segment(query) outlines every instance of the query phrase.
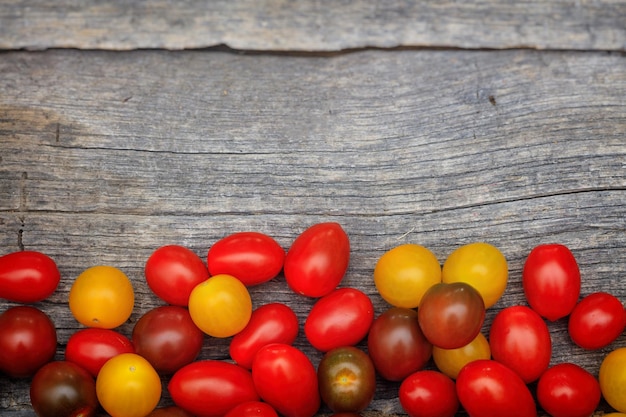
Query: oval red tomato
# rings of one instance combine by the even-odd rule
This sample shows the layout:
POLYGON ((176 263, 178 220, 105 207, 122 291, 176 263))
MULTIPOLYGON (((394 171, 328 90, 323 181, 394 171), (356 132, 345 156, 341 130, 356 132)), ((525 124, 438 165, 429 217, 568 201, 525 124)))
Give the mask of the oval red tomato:
POLYGON ((517 373, 526 384, 538 379, 543 372, 547 369, 550 363, 552 350, 549 330, 543 319, 533 310, 525 306, 512 306, 501 310, 495 317, 491 325, 489 337, 489 343, 493 359, 502 363, 517 373))
POLYGON ((429 370, 422 370, 414 373, 405 378, 401 384, 399 390, 399 399, 403 408, 410 417, 454 417, 459 409, 459 401, 457 396, 455 383, 452 379, 440 372, 429 370))
POLYGON ((544 317, 551 321, 557 320, 570 314, 577 302, 580 294, 581 280, 578 264, 573 254, 566 246, 559 244, 544 244, 536 247, 530 252, 523 266, 522 279, 523 287, 526 298, 531 308, 544 317))
POLYGON ((577 365, 570 363, 560 363, 546 370, 541 376, 537 385, 537 399, 541 407, 553 417, 587 417, 593 414, 601 401, 601 392, 598 380, 586 370, 577 365))
POLYGON ((349 239, 346 233, 338 223, 330 222, 316 224, 308 228, 296 238, 287 252, 284 264, 284 274, 288 285, 296 293, 310 297, 321 297, 328 294, 338 286, 347 271, 350 255, 350 246, 349 239))
POLYGON ((53 322, 45 313, 35 307, 27 306, 16 306, 8 309, 0 315, 0 370, 11 377, 22 378, 33 376, 39 368, 54 358, 57 346, 57 333, 53 322))
POLYGON ((371 299, 363 292, 354 288, 339 288, 318 300, 312 308, 305 322, 304 331, 307 339, 311 345, 322 352, 326 352, 338 347, 355 345, 366 336, 374 319, 374 309, 371 299))
POLYGON ((207 259, 208 268, 211 275, 227 274, 234 276, 240 280, 247 286, 259 285, 277 276, 283 268, 285 253, 284 249, 270 236, 257 232, 239 232, 228 236, 218 241, 209 248, 207 259))
POLYGON ((518 374, 506 366, 493 360, 477 360, 466 365, 460 372, 456 381, 457 394, 462 407, 473 417, 490 417, 497 416, 520 417, 537 417, 536 405, 530 390, 518 374))
POLYGON ((252 368, 252 375, 255 387, 260 397, 274 408, 277 412, 285 417, 311 417, 315 415, 320 407, 321 402, 318 387, 317 372, 310 360, 302 351, 290 345, 277 343, 263 346, 255 356, 252 368))
POLYGON ((215 417, 222 416, 240 403, 259 400, 250 372, 240 366, 226 362, 214 360, 195 361, 183 367, 174 373, 168 385, 168 389, 175 404, 194 415, 198 417, 215 417))
POLYGON ((169 304, 181 306, 187 306, 191 292, 197 284, 205 281, 210 277, 207 267, 199 256, 189 249, 179 245, 166 245, 155 250, 147 260, 144 271, 147 283, 155 295, 169 304))
POLYGON ((254 310, 248 323, 244 329, 232 338, 229 348, 231 358, 239 365, 245 368, 251 369, 254 357, 260 348, 271 343, 293 344, 299 332, 299 322, 297 316, 290 307, 281 303, 269 303, 254 310))
POLYGON ((0 256, 0 298, 21 303, 32 303, 44 300, 50 296, 56 289, 60 281, 60 273, 55 262, 48 256, 42 253, 35 251, 19 251, 0 256))
POLYGON ((573 342, 582 348, 592 350, 599 349, 608 345, 617 339, 622 333, 626 326, 626 311, 621 301, 616 297, 611 294, 603 292, 597 292, 584 297, 574 308, 569 318, 568 327, 569 334, 573 342))
POLYGON ((230 410, 224 417, 278 417, 278 415, 271 405, 260 401, 251 401, 249 402, 241 403, 230 410))
POLYGON ((77 331, 71 335, 67 343, 65 351, 65 360, 72 362, 77 364, 86 370, 95 378, 99 371, 106 361, 113 357, 123 353, 134 353, 134 348, 131 342, 127 337, 120 333, 111 329, 91 328, 85 328, 77 331))

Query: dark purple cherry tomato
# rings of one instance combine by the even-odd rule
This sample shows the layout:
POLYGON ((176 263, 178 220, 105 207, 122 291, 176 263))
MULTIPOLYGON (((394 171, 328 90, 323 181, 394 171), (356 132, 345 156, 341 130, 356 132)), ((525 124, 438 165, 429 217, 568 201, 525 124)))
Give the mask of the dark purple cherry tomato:
POLYGON ((190 413, 177 406, 166 406, 168 407, 157 408, 152 411, 147 417, 194 417, 190 413))
POLYGON ((207 258, 209 271, 211 275, 227 274, 236 277, 247 286, 259 285, 277 276, 282 270, 285 257, 285 250, 271 237, 259 232, 240 232, 228 236, 218 241, 209 249, 207 258))
POLYGON ((522 274, 522 281, 525 295, 530 307, 542 316, 551 321, 555 321, 570 314, 577 302, 580 294, 581 280, 578 264, 573 254, 566 246, 559 244, 543 244, 532 249, 525 262, 522 274))
POLYGON ((60 274, 56 264, 51 258, 42 253, 34 251, 19 251, 0 256, 0 298, 6 299, 14 302, 25 303, 32 303, 44 300, 50 296, 56 289, 60 281, 60 274))
POLYGON ((456 392, 455 382, 450 378, 442 373, 431 370, 422 370, 414 373, 405 378, 401 384, 399 390, 399 399, 403 408, 410 417, 454 417, 459 409, 459 401, 456 392))
POLYGON ((158 248, 148 259, 145 266, 145 276, 148 285, 155 295, 169 304, 187 307, 190 293, 196 285, 207 280, 209 276, 208 270, 201 258, 188 248, 177 245, 168 245, 158 248))
POLYGON ((586 370, 577 365, 570 363, 560 363, 546 370, 539 379, 537 386, 537 399, 541 407, 552 417, 587 417, 593 414, 601 401, 601 390, 598 380, 586 370))
POLYGON ((485 315, 485 308, 483 299, 479 292, 470 285, 464 282, 454 282, 450 283, 438 283, 429 288, 422 298, 418 311, 418 318, 420 326, 425 336, 433 345, 443 349, 454 349, 463 347, 475 339, 481 329, 485 315))
POLYGON ((374 320, 370 329, 367 342, 369 354, 379 374, 384 378, 391 381, 400 381, 409 375, 423 368, 431 357, 433 346, 424 336, 418 322, 418 313, 413 309, 393 307, 384 312, 374 320))
POLYGON ((251 401, 249 402, 241 403, 230 410, 224 417, 278 417, 278 415, 271 405, 260 401, 251 401))
POLYGON ((171 374, 195 360, 201 351, 204 338, 204 334, 194 323, 187 309, 177 306, 161 306, 153 309, 144 314, 135 324, 132 334, 132 340, 136 353, 147 359, 158 373, 165 375, 171 374))
POLYGON ((29 306, 16 306, 10 308, 0 315, 0 371, 12 377, 23 378, 33 376, 38 369, 48 362, 52 360, 56 352, 57 344, 57 336, 54 324, 48 316, 37 308, 29 306))
POLYGON ((134 353, 134 348, 131 341, 125 336, 115 330, 98 328, 85 328, 77 331, 71 335, 67 343, 65 351, 65 360, 75 363, 79 365, 90 373, 95 378, 106 361, 119 354, 124 353, 134 353))
POLYGON ((305 322, 304 329, 306 337, 313 347, 323 352, 343 346, 355 345, 366 336, 374 319, 374 309, 371 299, 363 292, 354 288, 339 288, 318 300, 312 308, 305 322))
POLYGON ((569 318, 568 327, 569 334, 573 342, 584 349, 593 350, 599 349, 608 345, 617 339, 622 333, 626 326, 626 311, 621 301, 616 297, 605 292, 597 292, 584 297, 574 308, 569 318))
POLYGON ((248 323, 244 329, 233 337, 230 344, 229 350, 231 358, 239 365, 245 368, 251 369, 254 357, 260 348, 271 343, 277 343, 292 344, 295 340, 299 332, 299 324, 297 316, 290 307, 281 303, 269 303, 254 310, 248 323))
POLYGON ((349 239, 346 233, 338 223, 329 222, 316 224, 308 228, 295 239, 287 253, 284 264, 284 274, 288 285, 295 293, 311 297, 321 297, 328 294, 338 286, 347 271, 350 255, 350 246, 349 239))
POLYGON ((30 397, 32 406, 38 417, 90 417, 95 415, 99 405, 96 393, 95 381, 90 373, 75 363, 66 361, 54 361, 46 364, 37 371, 32 380, 30 388, 30 397))

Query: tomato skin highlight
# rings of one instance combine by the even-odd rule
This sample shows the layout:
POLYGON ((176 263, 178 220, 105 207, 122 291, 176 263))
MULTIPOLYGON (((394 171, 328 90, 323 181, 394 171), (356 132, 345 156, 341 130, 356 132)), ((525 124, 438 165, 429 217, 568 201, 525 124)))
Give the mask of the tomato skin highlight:
POLYGON ((295 293, 314 298, 321 297, 330 293, 340 284, 347 270, 350 256, 350 244, 348 236, 339 223, 332 222, 315 224, 304 231, 294 240, 286 255, 284 263, 284 273, 287 284, 295 293))
POLYGON ((626 326, 626 311, 621 301, 611 294, 603 292, 596 292, 584 297, 574 308, 569 318, 568 327, 568 331, 572 341, 582 348, 589 350, 596 350, 607 346, 618 338, 622 333, 626 326))
POLYGON ((456 387, 453 380, 440 372, 429 370, 415 372, 404 379, 399 388, 399 399, 403 408, 410 417, 455 417, 460 405, 456 392, 456 387))
POLYGON ((65 360, 79 365, 86 370, 95 378, 99 371, 106 361, 119 354, 126 353, 134 353, 135 351, 133 344, 126 336, 116 331, 108 329, 92 328, 86 328, 79 330, 72 334, 68 340, 65 351, 65 360))
POLYGON ((311 309, 305 322, 304 329, 307 340, 319 351, 326 352, 338 347, 355 345, 366 336, 374 319, 374 308, 371 299, 363 292, 354 288, 339 288, 318 300, 311 309))
POLYGON ((601 392, 598 380, 588 372, 579 366, 571 363, 560 363, 546 370, 541 376, 537 385, 537 398, 541 408, 553 417, 589 417, 597 408, 601 399, 601 392))
POLYGON ((34 251, 19 251, 0 256, 0 298, 19 303, 33 303, 41 301, 47 298, 54 293, 60 281, 60 273, 54 260, 48 256, 40 252, 34 251))

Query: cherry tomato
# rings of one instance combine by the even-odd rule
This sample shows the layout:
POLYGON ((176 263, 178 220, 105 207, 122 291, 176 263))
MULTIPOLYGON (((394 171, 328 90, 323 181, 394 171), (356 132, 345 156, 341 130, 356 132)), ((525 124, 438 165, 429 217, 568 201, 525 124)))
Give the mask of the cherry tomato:
POLYGON ((194 417, 190 413, 177 406, 166 406, 168 407, 157 408, 152 411, 147 417, 194 417))
POLYGON ((626 326, 626 311, 620 300, 613 295, 603 292, 597 292, 584 297, 574 308, 569 318, 568 327, 569 334, 573 342, 585 349, 594 350, 602 348, 608 345, 617 339, 622 333, 626 326))
POLYGON ((285 256, 285 250, 271 237, 259 232, 239 232, 228 236, 218 241, 209 248, 207 260, 210 275, 228 274, 234 276, 240 280, 247 286, 257 285, 266 282, 275 277, 280 273, 283 267, 285 256))
POLYGON ((601 392, 598 380, 591 374, 579 366, 571 363, 559 363, 545 371, 541 376, 537 385, 537 399, 541 407, 553 417, 588 417, 593 414, 600 402, 601 392))
POLYGON ((112 358, 103 365, 96 379, 96 391, 99 402, 106 412, 115 417, 144 417, 155 409, 160 400, 162 388, 160 377, 148 361, 136 353, 123 353, 112 358))
POLYGON ((603 396, 610 406, 622 413, 626 413, 626 347, 622 347, 614 350, 607 355, 601 363, 598 376, 601 390, 603 396))
POLYGON ((435 346, 446 349, 454 349, 462 347, 471 342, 480 332, 485 316, 484 302, 480 294, 470 285, 464 282, 454 282, 449 284, 439 283, 431 287, 423 296, 418 312, 418 318, 421 329, 427 339, 435 346))
POLYGON ((573 254, 566 246, 559 244, 546 244, 535 247, 529 254, 523 267, 522 280, 525 296, 531 308, 550 321, 555 321, 570 314, 577 302, 580 294, 581 282, 579 267, 573 254))
POLYGON ((90 373, 75 363, 64 361, 56 361, 48 363, 39 369, 32 380, 30 388, 30 397, 32 406, 38 417, 60 417, 73 416, 90 417, 95 415, 99 405, 96 393, 95 381, 90 373))
POLYGON ((349 239, 346 233, 338 223, 329 222, 315 224, 304 231, 294 240, 286 255, 284 263, 284 274, 288 285, 295 293, 311 297, 321 297, 333 291, 339 284, 347 271, 350 255, 350 246, 349 239))
POLYGON ((8 309, 0 315, 0 370, 11 377, 22 378, 33 376, 38 369, 48 362, 52 360, 56 352, 57 342, 57 336, 55 326, 49 317, 39 309, 29 306, 16 306, 8 309))
POLYGON ((537 417, 536 405, 530 390, 518 374, 506 366, 493 360, 477 360, 466 365, 460 372, 456 381, 457 394, 462 407, 473 417, 507 416, 512 417, 537 417))
POLYGON ((363 351, 353 346, 346 346, 332 349, 325 354, 319 363, 317 373, 321 399, 334 412, 359 412, 365 410, 374 397, 376 386, 376 372, 370 357, 363 351))
POLYGON ((240 404, 231 409, 224 417, 278 417, 278 415, 271 405, 260 401, 248 401, 240 404))
POLYGON ((499 249, 492 245, 484 242, 475 242, 460 247, 452 252, 445 261, 442 270, 442 281, 446 283, 459 282, 468 283, 480 293, 484 300, 485 308, 493 306, 501 297, 505 291, 508 279, 508 267, 506 259, 499 249))
POLYGON ((456 387, 454 381, 447 376, 439 372, 430 370, 422 370, 414 373, 408 376, 401 384, 399 390, 399 399, 402 407, 410 417, 454 417, 459 409, 459 401, 456 392, 456 387))
POLYGON ((317 372, 310 360, 302 351, 290 345, 276 343, 262 347, 255 356, 252 368, 252 375, 255 387, 260 397, 274 408, 277 412, 285 417, 312 417, 317 413, 321 402, 318 387, 317 372))
POLYGON ((189 312, 193 321, 202 331, 211 336, 219 338, 223 338, 232 336, 243 330, 249 322, 252 312, 252 304, 250 295, 244 284, 233 276, 223 274, 214 276, 196 286, 189 297, 189 312))
POLYGON ((305 322, 304 331, 307 339, 313 347, 323 352, 343 346, 355 345, 366 336, 374 319, 374 309, 371 299, 363 292, 354 288, 339 288, 319 299, 312 308, 305 322))
POLYGON ((131 342, 127 337, 116 331, 108 329, 94 328, 88 328, 79 330, 72 334, 67 343, 65 351, 65 360, 77 364, 86 370, 95 378, 99 371, 106 361, 119 354, 124 353, 134 353, 135 349, 131 342))
POLYGON ((132 340, 136 353, 148 360, 158 373, 167 375, 172 373, 195 360, 202 349, 204 334, 193 322, 187 309, 179 306, 170 305, 157 307, 144 314, 135 324, 132 334, 132 340))
POLYGON ((215 360, 195 361, 179 369, 172 377, 168 385, 168 389, 175 404, 197 417, 215 417, 222 416, 239 404, 250 401, 258 401, 259 397, 256 391, 250 372, 240 366, 227 362, 215 360))
POLYGON ((482 359, 491 359, 491 353, 489 343, 483 334, 479 333, 470 343, 462 347, 454 349, 445 349, 434 346, 432 355, 436 367, 444 374, 451 378, 456 379, 461 369, 467 364, 475 360, 482 359))
POLYGON ((501 310, 495 317, 491 325, 489 337, 490 348, 493 359, 502 363, 517 373, 526 384, 538 379, 543 372, 547 369, 550 363, 552 350, 550 333, 544 320, 533 310, 525 306, 512 306, 501 310))
POLYGON ((198 255, 188 248, 178 245, 167 245, 156 249, 148 259, 145 265, 144 272, 147 284, 155 295, 169 304, 181 306, 187 306, 190 294, 194 287, 209 278, 209 272, 206 266, 198 255))
POLYGON ((291 308, 286 305, 279 303, 270 303, 259 307, 253 311, 250 319, 246 327, 232 338, 229 348, 231 358, 239 365, 247 369, 251 369, 254 357, 260 348, 271 343, 277 343, 292 344, 295 340, 299 332, 299 322, 297 317, 291 308))
POLYGON ((376 264, 374 271, 374 280, 377 290, 383 299, 393 306, 405 308, 415 308, 419 306, 423 295, 431 286, 441 282, 441 267, 435 255, 428 249, 420 245, 412 244, 404 244, 391 249, 383 254, 376 264))
POLYGON ((432 345, 424 336, 418 322, 418 313, 413 309, 393 307, 384 312, 375 319, 370 329, 367 342, 369 354, 379 374, 384 378, 391 381, 400 381, 409 375, 423 368, 432 356, 432 345))
POLYGON ((131 283, 127 276, 119 269, 111 266, 95 266, 87 269, 80 274, 73 283, 69 295, 69 306, 72 314, 78 322, 88 327, 111 329, 120 326, 130 317, 134 306, 134 291, 131 283))
POLYGON ((60 274, 56 264, 51 258, 44 254, 36 251, 19 251, 0 256, 0 298, 15 302, 24 303, 32 303, 44 300, 50 296, 56 289, 60 281, 60 274))

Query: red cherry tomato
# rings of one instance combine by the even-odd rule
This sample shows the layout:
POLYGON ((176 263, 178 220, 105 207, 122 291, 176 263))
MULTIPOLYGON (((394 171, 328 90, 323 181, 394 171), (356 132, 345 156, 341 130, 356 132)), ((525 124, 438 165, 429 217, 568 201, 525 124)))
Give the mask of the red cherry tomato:
POLYGON ((271 405, 260 401, 251 401, 249 402, 241 403, 230 410, 224 417, 278 417, 278 415, 271 405))
POLYGON ((535 247, 529 254, 524 265, 522 275, 522 281, 525 295, 531 308, 544 317, 551 321, 557 320, 570 314, 577 302, 580 294, 581 282, 579 267, 573 254, 566 246, 559 244, 546 244, 535 247))
POLYGON ((543 319, 533 310, 525 306, 512 306, 501 310, 495 317, 490 328, 489 343, 493 359, 502 363, 517 373, 526 384, 538 379, 543 372, 548 368, 551 358, 552 348, 549 330, 543 319))
POLYGON ((338 347, 355 345, 366 336, 374 319, 374 309, 371 299, 363 292, 354 288, 340 288, 319 299, 312 308, 305 322, 304 329, 306 337, 313 347, 321 351, 326 352, 338 347))
POLYGON ((546 370, 539 379, 537 386, 537 399, 541 407, 553 417, 587 417, 593 414, 601 401, 601 392, 598 380, 586 370, 577 365, 570 363, 560 363, 546 370))
POLYGON ((455 383, 452 379, 440 372, 429 370, 422 370, 414 373, 405 378, 401 384, 399 390, 399 399, 403 408, 410 417, 454 417, 459 409, 459 401, 457 396, 455 383))
POLYGON ((42 253, 34 251, 19 251, 0 256, 0 298, 6 299, 14 302, 25 303, 32 303, 44 300, 50 296, 56 289, 60 281, 60 274, 56 264, 51 258, 42 253))
POLYGON ((297 316, 290 307, 280 303, 269 303, 254 310, 248 323, 244 329, 233 337, 230 344, 229 350, 231 358, 239 365, 245 368, 251 369, 254 357, 260 348, 271 343, 277 343, 292 344, 295 340, 299 332, 299 324, 297 316))
POLYGON ((290 345, 277 343, 268 345, 260 349, 254 359, 252 367, 252 375, 255 386, 260 397, 274 408, 277 412, 285 417, 311 417, 315 415, 320 407, 321 402, 318 387, 317 372, 310 360, 302 351, 290 345))
POLYGON ((457 394, 462 407, 473 417, 490 417, 497 416, 520 417, 537 417, 536 405, 530 390, 518 374, 506 366, 493 360, 477 360, 466 365, 460 372, 456 381, 457 394))
POLYGON ((330 222, 315 224, 307 229, 298 236, 292 244, 286 255, 284 266, 284 274, 288 285, 296 293, 310 297, 321 297, 328 294, 337 287, 343 278, 348 268, 350 253, 349 237, 339 224, 330 222))
POLYGON ((195 286, 209 278, 209 272, 201 258, 188 248, 177 245, 168 245, 158 248, 148 259, 145 266, 145 275, 148 286, 159 298, 172 305, 187 306, 191 292, 195 286))
POLYGON ((228 274, 234 276, 240 280, 247 286, 259 285, 277 276, 283 268, 285 253, 284 249, 271 237, 259 232, 240 232, 228 236, 218 241, 209 248, 207 260, 210 275, 228 274))
POLYGON ((8 309, 0 315, 0 371, 12 377, 21 378, 33 376, 39 368, 53 359, 56 352, 57 342, 57 336, 55 326, 49 317, 39 309, 29 306, 16 306, 8 309))
POLYGON ((626 326, 626 311, 621 301, 616 297, 610 294, 603 292, 597 292, 584 297, 574 308, 569 318, 568 327, 569 334, 573 342, 585 349, 593 350, 602 348, 608 345, 617 339, 622 333, 626 326))
POLYGON ((86 370, 95 378, 104 363, 113 357, 123 353, 134 353, 134 348, 130 340, 125 336, 115 330, 96 328, 85 328, 77 331, 71 335, 67 343, 65 351, 65 360, 77 364, 86 370))
POLYGON ((174 373, 168 385, 168 389, 175 404, 197 417, 215 417, 222 416, 240 403, 259 400, 250 372, 240 366, 226 362, 214 360, 205 360, 193 362, 183 367, 174 373))

